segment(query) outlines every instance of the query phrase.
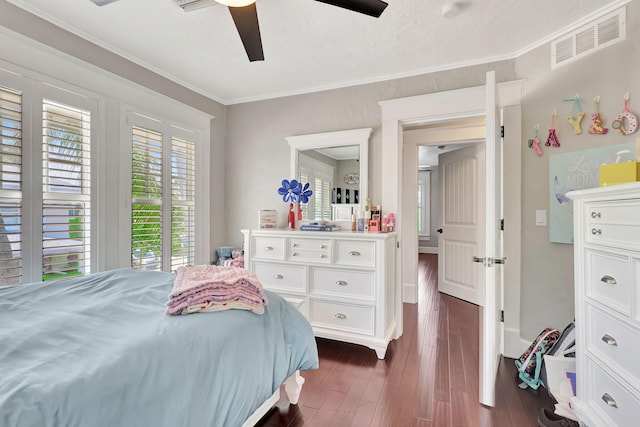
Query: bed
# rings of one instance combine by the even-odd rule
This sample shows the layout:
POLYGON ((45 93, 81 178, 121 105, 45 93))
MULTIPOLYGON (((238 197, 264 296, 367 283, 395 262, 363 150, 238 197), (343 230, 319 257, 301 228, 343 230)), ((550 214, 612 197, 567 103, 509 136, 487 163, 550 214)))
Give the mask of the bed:
POLYGON ((46 426, 154 426, 233 426, 251 425, 276 402, 281 384, 286 383, 295 403, 302 381, 298 371, 318 368, 317 348, 310 325, 299 311, 276 294, 266 291, 268 301, 264 315, 238 310, 170 316, 164 313, 174 277, 169 273, 128 269, 118 270, 47 282, 0 287, 0 423, 1 427, 46 426))

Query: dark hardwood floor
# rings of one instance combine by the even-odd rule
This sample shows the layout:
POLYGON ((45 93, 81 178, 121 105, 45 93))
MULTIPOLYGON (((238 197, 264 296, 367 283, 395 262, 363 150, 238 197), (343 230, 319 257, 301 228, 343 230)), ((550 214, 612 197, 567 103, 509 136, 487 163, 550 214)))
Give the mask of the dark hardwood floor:
POLYGON ((479 334, 478 307, 437 291, 437 255, 421 254, 419 265, 419 304, 404 304, 404 335, 391 343, 384 360, 378 360, 374 351, 366 347, 317 338, 320 361, 320 369, 301 373, 306 379, 298 405, 289 405, 284 394, 274 409, 260 422, 259 426, 312 426, 317 427, 363 426, 436 427, 502 426, 537 427, 537 415, 542 407, 553 408, 553 401, 544 388, 537 391, 518 389, 515 380, 516 371, 513 359, 501 359, 496 390, 496 407, 490 408, 478 404, 478 380, 479 334))

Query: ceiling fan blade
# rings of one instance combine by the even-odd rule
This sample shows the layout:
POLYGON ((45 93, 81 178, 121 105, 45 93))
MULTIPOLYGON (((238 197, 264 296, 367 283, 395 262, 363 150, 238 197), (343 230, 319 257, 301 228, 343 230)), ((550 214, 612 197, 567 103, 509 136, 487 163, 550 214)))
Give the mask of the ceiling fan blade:
POLYGON ((249 5, 242 7, 228 7, 249 59, 251 62, 264 60, 263 50, 262 45, 256 7, 255 2, 249 5))
POLYGON ((385 1, 379 0, 315 0, 321 2, 350 10, 377 18, 379 17, 388 5, 385 1))
POLYGON ((89 0, 98 6, 103 6, 114 2, 118 0, 89 0))

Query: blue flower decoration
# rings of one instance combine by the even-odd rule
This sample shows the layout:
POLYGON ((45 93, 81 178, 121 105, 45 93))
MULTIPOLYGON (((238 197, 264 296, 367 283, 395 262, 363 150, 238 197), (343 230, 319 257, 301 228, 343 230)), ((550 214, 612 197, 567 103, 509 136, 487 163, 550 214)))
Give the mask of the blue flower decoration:
POLYGON ((301 203, 308 203, 309 201, 309 197, 311 197, 313 193, 313 191, 309 188, 310 184, 308 183, 307 182, 301 190, 299 199, 301 203))
POLYGON ((282 196, 284 202, 299 203, 300 197, 302 187, 301 183, 294 179, 290 181, 283 179, 282 182, 282 186, 278 190, 278 194, 282 196))

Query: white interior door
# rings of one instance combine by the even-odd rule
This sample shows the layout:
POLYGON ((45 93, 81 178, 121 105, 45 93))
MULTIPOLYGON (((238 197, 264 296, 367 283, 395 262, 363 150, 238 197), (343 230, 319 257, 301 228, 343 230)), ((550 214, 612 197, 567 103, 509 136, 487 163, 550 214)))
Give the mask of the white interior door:
POLYGON ((500 119, 497 106, 495 72, 487 72, 486 87, 486 188, 486 211, 485 222, 486 236, 484 256, 484 303, 480 308, 480 394, 479 399, 482 404, 489 406, 495 406, 495 386, 498 366, 502 350, 502 326, 499 314, 502 308, 502 247, 500 220, 502 212, 502 189, 501 185, 502 163, 502 155, 500 131, 500 119))
MULTIPOLYGON (((385 177, 382 183, 381 195, 382 205, 391 211, 397 211, 400 219, 397 224, 398 232, 404 242, 411 233, 415 234, 414 222, 406 221, 402 194, 403 166, 402 155, 405 135, 402 131, 403 127, 436 123, 467 117, 477 117, 484 113, 489 124, 486 130, 494 136, 499 129, 494 119, 496 102, 495 71, 487 72, 487 85, 483 86, 384 101, 379 102, 382 108, 382 156, 385 160, 382 164, 381 174, 385 177)), ((495 400, 495 381, 502 339, 500 317, 502 288, 497 280, 502 269, 496 269, 493 260, 500 259, 501 253, 497 233, 499 229, 496 206, 497 199, 491 198, 492 203, 488 204, 487 209, 491 209, 492 215, 484 219, 490 226, 494 237, 486 239, 485 252, 477 256, 491 259, 492 268, 487 268, 485 275, 490 277, 485 286, 485 302, 488 306, 482 308, 480 401, 486 405, 493 405, 495 400)), ((520 212, 511 207, 517 203, 519 187, 516 179, 510 179, 505 184, 513 190, 505 194, 513 199, 504 213, 511 216, 506 225, 517 224, 507 243, 511 243, 510 264, 518 265, 520 244, 519 231, 520 212)), ((396 308, 401 314, 403 307, 402 286, 406 286, 404 276, 414 272, 407 273, 405 267, 406 258, 415 259, 418 245, 409 253, 410 247, 403 245, 397 253, 396 281, 399 285, 396 289, 396 308)), ((519 138, 520 131, 519 107, 522 94, 521 83, 501 84, 500 93, 502 107, 517 106, 518 110, 517 126, 507 133, 519 138)), ((495 175, 500 169, 496 164, 497 151, 491 150, 492 155, 487 157, 491 165, 485 164, 494 175, 485 185, 493 190, 495 196, 499 183, 495 175)), ((510 282, 510 302, 519 305, 519 286, 516 266, 516 276, 510 282)), ((511 159, 517 162, 520 157, 514 146, 521 146, 514 140, 514 144, 505 145, 505 150, 511 153, 511 159)), ((514 341, 520 347, 517 311, 515 307, 511 313, 516 313, 514 341)), ((496 147, 497 137, 489 136, 486 141, 486 146, 496 147)), ((400 319, 396 336, 402 335, 402 323, 400 319)), ((417 295, 417 289, 414 285, 412 295, 417 295)), ((415 191, 408 193, 415 199, 415 191)), ((409 211, 416 212, 416 204, 409 211)))
POLYGON ((438 229, 438 287, 439 291, 480 306, 484 299, 484 268, 481 263, 473 262, 474 258, 485 252, 485 143, 478 142, 467 147, 441 154, 438 161, 439 174, 440 225, 438 229))

